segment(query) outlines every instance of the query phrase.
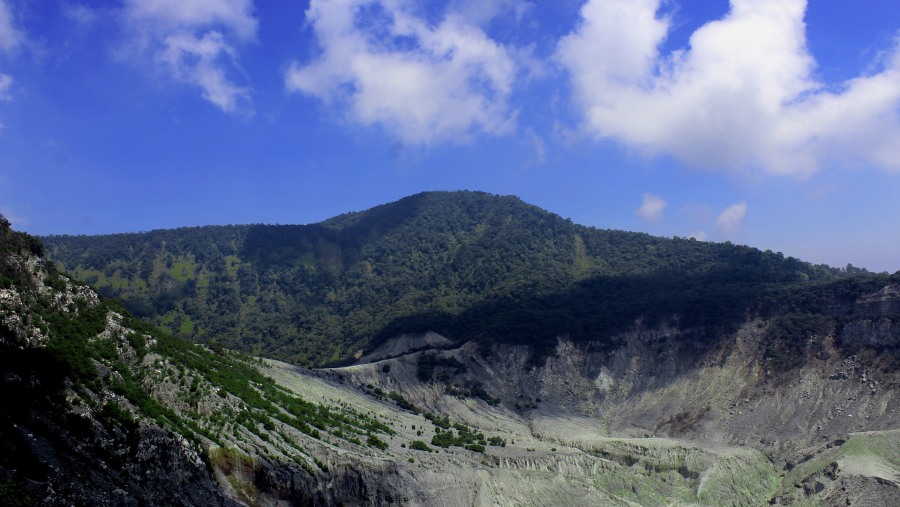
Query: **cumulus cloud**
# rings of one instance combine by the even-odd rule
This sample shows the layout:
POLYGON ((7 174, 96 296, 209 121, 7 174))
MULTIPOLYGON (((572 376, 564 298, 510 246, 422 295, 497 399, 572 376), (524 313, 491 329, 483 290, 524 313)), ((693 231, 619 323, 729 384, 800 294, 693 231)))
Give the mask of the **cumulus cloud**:
POLYGON ((234 32, 241 39, 254 39, 258 23, 253 15, 253 0, 127 0, 129 15, 132 19, 150 23, 166 30, 181 30, 192 31, 198 28, 220 25, 234 32))
POLYGON ((658 222, 662 219, 662 215, 667 203, 664 199, 656 195, 648 193, 644 193, 642 203, 635 213, 640 217, 649 222, 654 223, 658 222))
POLYGON ((586 131, 600 139, 610 139, 656 154, 671 154, 688 164, 709 169, 758 170, 776 174, 809 175, 830 161, 900 170, 900 42, 887 53, 880 70, 831 87, 815 79, 816 62, 806 47, 804 19, 806 0, 732 0, 730 11, 724 18, 707 23, 692 34, 688 48, 661 55, 660 48, 671 28, 671 21, 658 15, 661 0, 590 0, 582 7, 580 26, 558 43, 557 58, 570 74, 577 102, 584 114, 586 131))
MULTIPOLYGON (((346 108, 351 119, 365 125, 379 125, 408 145, 430 145, 446 141, 462 139, 473 133, 504 134, 512 128, 515 115, 508 103, 517 71, 517 65, 511 51, 491 39, 479 25, 480 19, 470 19, 452 9, 445 12, 438 24, 430 23, 415 13, 409 3, 395 0, 313 0, 307 13, 307 19, 321 47, 321 56, 309 64, 293 62, 285 74, 286 89, 318 98, 327 104, 346 108)), ((492 15, 498 11, 489 9, 481 12, 480 16, 492 15)))
POLYGON ((728 207, 719 214, 716 220, 716 224, 721 232, 725 233, 726 235, 735 233, 739 231, 746 216, 747 212, 747 207, 746 203, 739 203, 728 207))
POLYGON ((236 83, 232 75, 239 70, 237 45, 255 41, 257 26, 252 0, 126 0, 125 11, 126 24, 136 33, 136 44, 139 51, 149 51, 171 78, 200 88, 205 99, 227 113, 248 113, 252 110, 251 89, 236 83))

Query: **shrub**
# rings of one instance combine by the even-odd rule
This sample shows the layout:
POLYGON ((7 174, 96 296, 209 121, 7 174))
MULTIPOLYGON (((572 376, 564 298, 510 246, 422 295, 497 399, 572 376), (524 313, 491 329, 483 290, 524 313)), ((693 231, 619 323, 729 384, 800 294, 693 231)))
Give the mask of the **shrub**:
POLYGON ((415 440, 410 443, 409 448, 415 450, 425 451, 430 452, 434 451, 424 442, 420 440, 415 440))

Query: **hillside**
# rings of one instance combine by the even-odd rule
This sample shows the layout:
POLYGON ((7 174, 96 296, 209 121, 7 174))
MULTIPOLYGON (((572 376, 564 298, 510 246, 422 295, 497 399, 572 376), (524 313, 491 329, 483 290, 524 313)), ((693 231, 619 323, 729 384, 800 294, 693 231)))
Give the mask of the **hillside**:
POLYGON ((560 339, 537 360, 529 346, 505 342, 468 342, 448 351, 449 340, 433 333, 389 338, 359 365, 315 371, 183 341, 131 317, 125 309, 62 273, 42 256, 44 248, 38 239, 13 231, 0 219, 0 378, 5 399, 0 409, 0 505, 427 505, 431 506, 646 505, 898 505, 900 497, 900 323, 900 280, 895 277, 851 278, 787 290, 781 303, 797 311, 766 318, 749 316, 732 331, 722 330, 711 343, 705 326, 677 328, 669 322, 641 323, 600 341, 560 339), (818 304, 829 313, 797 313, 818 304), (883 278, 886 282, 870 292, 860 288, 883 278))
POLYGON ((437 330, 458 344, 470 339, 531 345, 539 356, 552 350, 559 335, 578 341, 604 341, 631 327, 635 321, 676 323, 681 326, 703 328, 711 338, 742 323, 748 315, 820 312, 837 297, 845 300, 885 283, 886 279, 807 263, 748 247, 583 227, 514 198, 474 192, 431 192, 310 225, 260 225, 203 227, 90 237, 61 236, 44 238, 48 256, 68 272, 94 286, 104 295, 120 299, 130 311, 181 337, 203 343, 214 343, 299 364, 314 365, 350 359, 401 333, 437 330))
POLYGON ((248 505, 283 494, 303 504, 357 503, 365 491, 342 483, 358 481, 364 473, 378 474, 380 469, 357 471, 323 446, 341 447, 359 458, 382 455, 387 446, 383 440, 397 433, 385 423, 334 400, 307 401, 259 372, 262 361, 217 347, 209 349, 174 338, 130 316, 122 307, 59 272, 53 264, 42 258, 43 246, 37 238, 11 230, 7 221, 0 216, 0 385, 5 396, 0 411, 0 505, 248 505), (256 474, 288 475, 289 484, 260 482, 256 474))

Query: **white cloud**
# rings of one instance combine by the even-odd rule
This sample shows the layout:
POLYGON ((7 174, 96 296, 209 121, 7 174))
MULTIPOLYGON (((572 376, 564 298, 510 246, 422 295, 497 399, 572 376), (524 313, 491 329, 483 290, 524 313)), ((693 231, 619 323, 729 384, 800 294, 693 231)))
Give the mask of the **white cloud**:
POLYGON ((0 100, 9 100, 10 98, 9 92, 13 84, 13 80, 11 76, 4 74, 0 73, 0 100))
POLYGON ((468 20, 477 24, 483 25, 504 14, 511 13, 516 21, 521 21, 524 17, 533 7, 532 2, 521 0, 458 0, 456 3, 456 11, 468 20))
POLYGON ((644 193, 642 203, 635 213, 640 217, 649 222, 654 223, 659 222, 662 218, 662 214, 667 204, 665 200, 656 195, 648 193, 644 193))
POLYGON ((82 4, 67 4, 62 8, 67 17, 78 25, 84 27, 88 27, 96 23, 99 18, 98 12, 92 8, 82 4))
POLYGON ((0 0, 0 51, 9 54, 13 53, 23 42, 23 34, 14 26, 13 17, 7 4, 4 0, 0 0))
POLYGON ((225 42, 222 33, 215 31, 211 31, 198 38, 195 34, 180 33, 168 36, 164 41, 164 49, 157 54, 157 59, 167 65, 174 78, 195 84, 203 89, 203 97, 226 112, 236 112, 249 103, 250 99, 249 89, 234 85, 227 77, 223 66, 219 64, 220 56, 235 59, 235 50, 225 42))
POLYGON ((476 23, 453 11, 446 12, 439 23, 431 24, 412 13, 405 2, 394 0, 313 0, 306 14, 323 52, 315 62, 304 65, 293 61, 284 77, 288 91, 303 93, 347 109, 352 119, 365 125, 380 125, 407 145, 430 145, 446 141, 463 139, 473 133, 503 134, 511 130, 515 115, 508 104, 518 67, 510 51, 490 39, 476 23))
POLYGON ((747 212, 747 207, 746 203, 739 203, 728 207, 719 214, 716 220, 716 223, 720 231, 727 235, 735 233, 739 231, 747 212))
POLYGON ((652 153, 673 155, 684 162, 703 168, 737 170, 756 169, 775 174, 809 175, 831 161, 900 170, 900 43, 888 53, 882 70, 830 88, 814 80, 815 61, 806 47, 804 20, 806 0, 732 0, 730 12, 722 19, 707 23, 692 34, 689 48, 662 55, 659 49, 670 29, 669 20, 657 16, 661 0, 590 0, 582 7, 582 25, 559 42, 557 58, 570 73, 578 105, 583 109, 586 130, 599 139, 611 139, 652 153))
POLYGON ((220 25, 234 32, 238 38, 245 40, 256 38, 257 21, 253 15, 254 6, 251 0, 126 0, 128 14, 131 19, 143 22, 148 22, 165 30, 192 30, 220 25))
POLYGON ((544 139, 536 133, 530 127, 525 131, 531 142, 534 152, 533 163, 542 164, 546 161, 547 149, 544 139))
MULTIPOLYGON (((11 99, 11 97, 9 92, 11 88, 13 83, 13 79, 8 75, 0 73, 0 101, 7 101, 11 99)), ((0 131, 4 127, 2 122, 0 122, 0 131)))
MULTIPOLYGON (((16 53, 19 48, 23 43, 24 37, 20 30, 15 26, 13 18, 8 6, 4 0, 0 0, 0 54, 12 55, 16 53)), ((11 100, 11 91, 14 81, 10 75, 0 72, 0 101, 6 101, 11 100)), ((4 127, 0 122, 0 131, 4 127)))
POLYGON ((201 88, 203 98, 228 113, 248 113, 252 111, 251 88, 236 84, 231 74, 239 70, 237 45, 255 41, 257 26, 252 0, 126 0, 125 17, 127 25, 134 31, 136 47, 140 52, 149 51, 153 53, 154 60, 162 64, 172 79, 201 88))

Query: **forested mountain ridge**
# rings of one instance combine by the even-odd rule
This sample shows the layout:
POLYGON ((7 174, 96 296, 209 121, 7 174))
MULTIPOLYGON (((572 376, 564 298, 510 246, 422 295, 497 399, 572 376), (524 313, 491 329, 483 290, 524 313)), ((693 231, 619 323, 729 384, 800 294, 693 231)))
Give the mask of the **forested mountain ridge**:
POLYGON ((547 294, 486 299, 454 314, 423 311, 393 322, 396 329, 445 326, 458 337, 473 334, 478 339, 448 350, 446 338, 404 337, 416 346, 345 368, 313 370, 249 357, 220 347, 191 344, 131 317, 124 308, 63 273, 41 256, 46 249, 37 238, 12 231, 0 216, 0 385, 5 396, 0 412, 0 504, 7 505, 503 505, 894 505, 900 490, 900 431, 895 427, 900 407, 900 276, 830 273, 838 278, 807 281, 779 270, 738 269, 737 261, 683 275, 667 271, 637 275, 591 275, 547 294), (545 337, 569 329, 583 332, 559 336, 550 351, 545 337))
POLYGON ((427 192, 364 211, 342 215, 317 224, 214 226, 100 236, 57 236, 44 238, 49 257, 106 295, 121 299, 130 310, 179 335, 200 342, 216 341, 224 345, 301 364, 318 364, 350 357, 399 332, 437 330, 454 340, 477 339, 527 343, 542 348, 552 347, 560 334, 576 339, 602 340, 639 320, 676 321, 685 326, 726 327, 746 318, 747 312, 783 312, 784 294, 791 294, 804 311, 819 304, 807 288, 826 293, 822 305, 882 284, 871 275, 856 275, 749 247, 584 227, 511 197, 474 192, 427 192))

